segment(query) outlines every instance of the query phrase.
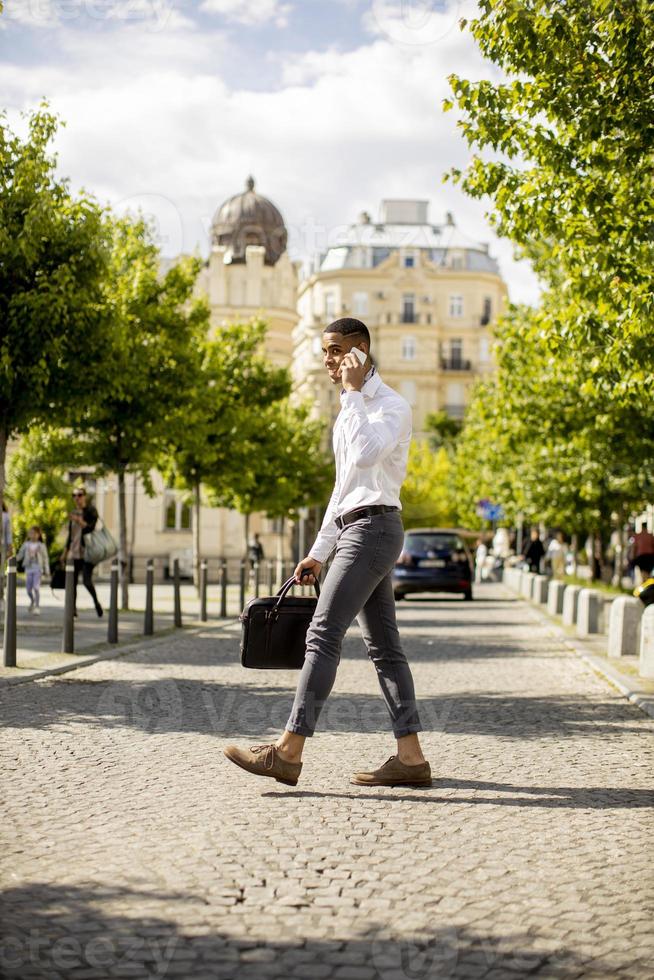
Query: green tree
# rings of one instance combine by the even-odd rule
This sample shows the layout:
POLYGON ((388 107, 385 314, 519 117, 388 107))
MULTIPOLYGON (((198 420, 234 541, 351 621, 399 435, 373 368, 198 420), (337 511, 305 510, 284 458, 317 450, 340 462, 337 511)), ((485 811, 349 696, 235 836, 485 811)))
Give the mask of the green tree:
POLYGON ((506 509, 599 533, 614 514, 620 519, 652 493, 654 431, 647 405, 654 390, 654 245, 651 222, 654 185, 651 80, 654 69, 654 30, 649 3, 639 0, 480 0, 478 17, 468 25, 483 54, 503 69, 508 81, 450 79, 465 136, 471 146, 496 153, 491 159, 475 153, 465 171, 453 168, 449 174, 472 196, 492 200, 491 222, 532 264, 544 286, 539 309, 512 307, 499 328, 498 377, 478 387, 457 450, 456 483, 469 509, 475 496, 498 496, 506 509))
POLYGON ((453 525, 456 521, 456 510, 452 492, 452 464, 447 451, 442 447, 434 451, 426 440, 413 440, 410 446, 406 478, 401 489, 402 514, 405 527, 416 526, 426 526, 445 527, 453 525))
POLYGON ((9 460, 6 490, 6 498, 14 505, 13 524, 17 545, 24 540, 30 527, 36 524, 41 528, 52 564, 62 552, 62 536, 71 507, 70 486, 65 480, 65 470, 61 460, 61 450, 57 446, 57 435, 52 429, 34 428, 23 436, 18 447, 9 460))
POLYGON ((429 435, 429 442, 434 451, 442 447, 448 450, 453 449, 462 427, 462 420, 456 419, 450 416, 444 409, 436 412, 427 414, 425 421, 425 429, 429 435))
POLYGON ((164 276, 160 275, 158 252, 145 222, 123 219, 111 222, 112 247, 104 297, 111 326, 109 339, 88 369, 96 396, 77 417, 78 444, 76 454, 82 453, 87 464, 94 464, 99 474, 115 473, 118 481, 119 544, 122 569, 122 606, 128 608, 126 505, 126 474, 139 474, 147 489, 151 488, 150 473, 174 442, 174 429, 196 377, 198 362, 197 347, 208 330, 208 308, 205 302, 191 297, 201 260, 186 259, 173 266, 164 276))
POLYGON ((273 367, 261 354, 265 333, 265 322, 256 320, 246 324, 238 323, 222 327, 213 338, 201 340, 197 348, 197 365, 192 383, 171 427, 174 445, 161 461, 162 468, 170 480, 192 495, 194 510, 193 531, 194 573, 197 582, 201 543, 200 515, 203 483, 211 483, 214 496, 228 497, 250 479, 250 470, 258 465, 256 457, 248 456, 250 432, 262 424, 262 416, 268 407, 290 393, 290 381, 287 370, 273 367))
POLYGON ((311 418, 306 405, 293 405, 285 400, 273 404, 250 420, 240 468, 241 478, 237 483, 214 485, 215 498, 222 504, 235 508, 246 517, 245 546, 249 538, 249 518, 252 513, 263 512, 270 518, 296 517, 298 509, 322 501, 329 492, 333 481, 333 468, 321 449, 321 438, 324 426, 323 422, 311 418))
POLYGON ((84 353, 102 348, 106 325, 102 316, 102 283, 107 261, 107 244, 102 211, 88 195, 72 196, 68 182, 55 176, 56 158, 47 151, 57 129, 57 119, 43 108, 29 115, 27 136, 24 140, 8 127, 5 116, 0 116, 0 500, 4 494, 6 450, 9 438, 39 423, 60 424, 70 417, 70 406, 93 397, 85 378, 84 353))

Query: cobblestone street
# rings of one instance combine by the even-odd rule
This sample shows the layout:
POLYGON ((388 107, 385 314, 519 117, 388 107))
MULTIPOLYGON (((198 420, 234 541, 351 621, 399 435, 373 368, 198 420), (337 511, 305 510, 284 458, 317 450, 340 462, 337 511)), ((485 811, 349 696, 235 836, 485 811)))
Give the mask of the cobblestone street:
POLYGON ((348 634, 333 696, 322 714, 319 734, 308 742, 301 781, 295 789, 242 773, 221 755, 226 740, 248 745, 268 740, 283 727, 292 701, 295 673, 243 671, 238 662, 239 624, 232 622, 174 635, 128 655, 55 677, 2 689, 3 836, 2 977, 84 980, 124 977, 380 980, 523 977, 650 978, 654 973, 652 861, 654 723, 568 651, 530 607, 496 586, 484 585, 473 603, 438 599, 398 603, 400 628, 413 669, 434 781, 432 789, 364 789, 348 784, 352 769, 377 767, 395 750, 376 679, 356 629, 348 634))

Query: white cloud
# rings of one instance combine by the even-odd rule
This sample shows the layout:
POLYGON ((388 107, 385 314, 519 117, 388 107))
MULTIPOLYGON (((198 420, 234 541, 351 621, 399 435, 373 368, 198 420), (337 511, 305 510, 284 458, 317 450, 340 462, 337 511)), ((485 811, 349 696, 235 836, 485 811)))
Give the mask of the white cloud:
POLYGON ((291 4, 280 0, 203 0, 200 8, 203 12, 220 14, 233 21, 246 25, 257 25, 271 22, 280 27, 286 26, 291 8, 291 4))
POLYGON ((534 299, 538 292, 527 266, 514 263, 510 244, 496 241, 484 216, 484 207, 441 178, 450 166, 464 167, 471 154, 456 127, 456 113, 441 113, 440 101, 450 93, 446 76, 455 71, 472 78, 490 74, 469 36, 456 29, 433 43, 413 46, 393 42, 382 33, 363 47, 344 53, 332 50, 285 57, 281 87, 271 92, 229 88, 221 76, 234 53, 226 36, 197 29, 151 31, 146 24, 125 24, 99 34, 61 30, 56 43, 66 63, 56 66, 0 65, 0 87, 13 111, 37 105, 44 92, 68 125, 56 137, 61 172, 71 176, 73 187, 82 186, 119 207, 141 208, 157 221, 164 254, 207 248, 209 223, 218 204, 242 188, 249 172, 255 176, 258 189, 280 207, 289 228, 292 253, 299 257, 321 250, 364 209, 375 215, 382 197, 429 197, 434 223, 451 210, 461 230, 474 239, 491 242, 491 253, 498 255, 513 298, 534 299))

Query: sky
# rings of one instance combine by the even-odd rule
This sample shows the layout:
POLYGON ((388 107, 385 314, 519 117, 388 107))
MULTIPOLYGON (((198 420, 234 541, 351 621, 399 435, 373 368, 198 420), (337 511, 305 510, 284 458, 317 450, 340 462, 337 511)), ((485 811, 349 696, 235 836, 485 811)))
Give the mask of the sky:
POLYGON ((489 242, 514 301, 536 303, 539 284, 526 262, 514 260, 512 243, 496 238, 486 216, 491 202, 473 200, 441 176, 453 166, 463 168, 473 154, 456 125, 458 111, 443 112, 440 102, 451 94, 447 76, 453 72, 470 79, 502 79, 498 68, 481 57, 470 33, 459 28, 459 18, 475 16, 476 0, 7 0, 0 20, 0 103, 14 129, 25 131, 21 113, 36 108, 43 98, 65 123, 55 139, 59 172, 69 177, 74 190, 83 189, 119 211, 141 211, 152 218, 163 255, 208 250, 211 219, 222 201, 243 189, 249 174, 255 177, 257 191, 271 199, 281 211, 289 231, 290 256, 305 260, 324 250, 364 209, 376 218, 382 198, 419 198, 430 200, 429 221, 439 224, 449 210, 461 231, 476 241, 489 242))

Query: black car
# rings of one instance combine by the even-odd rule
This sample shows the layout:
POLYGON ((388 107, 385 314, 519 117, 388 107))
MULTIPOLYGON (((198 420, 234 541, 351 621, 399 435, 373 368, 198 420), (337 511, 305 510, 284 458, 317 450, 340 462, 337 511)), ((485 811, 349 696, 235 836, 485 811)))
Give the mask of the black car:
POLYGON ((437 529, 419 528, 406 531, 404 545, 393 572, 393 586, 395 598, 401 599, 410 593, 429 592, 459 593, 467 600, 472 600, 472 559, 462 533, 454 529, 437 529))

